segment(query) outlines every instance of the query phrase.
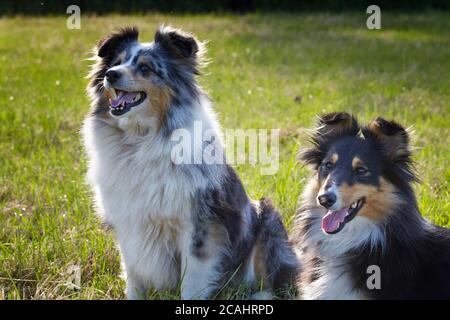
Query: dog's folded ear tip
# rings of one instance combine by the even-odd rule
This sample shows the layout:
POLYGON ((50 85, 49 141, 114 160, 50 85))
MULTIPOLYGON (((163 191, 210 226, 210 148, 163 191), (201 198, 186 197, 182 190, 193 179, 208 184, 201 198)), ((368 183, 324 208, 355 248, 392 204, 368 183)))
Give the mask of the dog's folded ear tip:
POLYGON ((98 41, 96 48, 97 48, 97 55, 101 58, 107 57, 109 53, 113 51, 124 41, 136 41, 139 36, 139 31, 137 27, 133 26, 124 26, 126 27, 119 28, 104 37, 98 41))
POLYGON ((370 123, 369 128, 374 131, 381 131, 384 135, 388 136, 392 136, 401 133, 406 133, 406 130, 401 125, 394 121, 390 121, 385 119, 381 117, 377 117, 370 123))
POLYGON ((195 57, 199 50, 199 45, 195 38, 196 37, 192 34, 179 29, 174 28, 170 26, 166 26, 162 25, 156 30, 154 38, 155 43, 158 43, 168 51, 177 57, 184 58, 188 58, 195 57))
POLYGON ((339 122, 348 120, 354 118, 349 113, 345 112, 335 112, 331 113, 325 114, 319 117, 319 120, 321 124, 334 124, 339 122))

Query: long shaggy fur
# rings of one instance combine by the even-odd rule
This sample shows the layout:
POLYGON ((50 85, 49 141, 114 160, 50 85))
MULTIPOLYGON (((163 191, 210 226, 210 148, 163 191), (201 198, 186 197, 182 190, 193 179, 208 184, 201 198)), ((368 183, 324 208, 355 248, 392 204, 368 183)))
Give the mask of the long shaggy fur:
POLYGON ((176 291, 180 287, 182 298, 209 298, 225 283, 239 283, 246 279, 253 288, 263 288, 271 291, 286 287, 295 275, 297 263, 278 213, 265 202, 251 201, 234 170, 225 163, 207 164, 203 161, 186 164, 175 164, 172 155, 176 142, 172 138, 177 129, 183 129, 196 138, 194 124, 199 121, 202 125, 201 140, 207 129, 213 140, 194 143, 191 158, 202 155, 205 147, 212 143, 217 151, 223 152, 220 129, 208 98, 195 80, 203 61, 204 46, 191 35, 170 27, 160 27, 152 43, 139 43, 137 28, 125 28, 111 34, 98 43, 88 89, 93 109, 84 122, 82 132, 89 161, 88 180, 94 191, 96 210, 114 230, 120 250, 127 284, 126 294, 129 299, 143 298, 148 289, 176 291), (146 93, 146 100, 119 116, 112 115, 108 100, 117 90, 146 93), (111 70, 120 73, 121 77, 113 83, 105 78, 106 72, 111 70))
MULTIPOLYGON (((368 125, 360 127, 354 117, 346 113, 335 113, 321 117, 312 137, 312 147, 300 152, 301 160, 312 166, 314 173, 301 199, 301 205, 297 214, 293 238, 301 261, 302 271, 298 283, 300 298, 311 299, 450 299, 450 230, 433 225, 424 219, 420 214, 412 185, 417 180, 412 163, 408 132, 397 123, 377 118, 368 125), (340 231, 333 235, 325 234, 321 229, 321 221, 327 211, 318 204, 317 198, 324 182, 330 180, 323 175, 323 159, 337 150, 343 151, 339 157, 349 154, 361 155, 367 152, 373 159, 373 179, 384 182, 370 189, 383 201, 381 206, 372 206, 377 211, 376 215, 367 209, 364 215, 359 214, 340 231), (381 288, 369 288, 366 283, 370 275, 367 267, 377 265, 381 272, 381 288), (336 149, 339 144, 341 149, 336 149)), ((356 193, 368 186, 360 182, 355 182, 349 188, 356 193)), ((335 178, 344 175, 338 171, 333 173, 335 178)), ((364 206, 371 205, 369 197, 364 206)))

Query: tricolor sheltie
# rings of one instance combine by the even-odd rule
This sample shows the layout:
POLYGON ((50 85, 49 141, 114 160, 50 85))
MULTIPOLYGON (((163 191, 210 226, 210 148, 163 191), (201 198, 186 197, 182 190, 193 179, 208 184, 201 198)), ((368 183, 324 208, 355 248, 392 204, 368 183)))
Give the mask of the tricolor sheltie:
POLYGON ((120 250, 126 278, 126 294, 129 299, 143 298, 148 290, 176 292, 180 288, 182 298, 210 298, 223 284, 247 282, 255 289, 264 288, 265 292, 286 288, 296 272, 297 261, 280 218, 268 200, 250 201, 234 169, 223 163, 208 164, 201 162, 175 164, 172 157, 173 145, 172 135, 176 129, 187 129, 195 139, 194 122, 200 121, 203 129, 214 133, 209 141, 193 141, 192 157, 201 154, 203 149, 212 143, 218 152, 222 152, 221 134, 208 98, 196 81, 205 47, 191 35, 169 27, 160 27, 151 43, 138 43, 138 30, 129 27, 110 34, 97 45, 88 89, 93 109, 84 122, 82 132, 89 160, 88 179, 94 191, 97 211, 114 230, 120 250))
POLYGON ((312 136, 313 147, 303 151, 300 155, 302 161, 314 168, 314 175, 304 193, 296 222, 295 233, 302 269, 298 287, 303 299, 450 299, 450 230, 427 223, 421 216, 411 184, 417 180, 412 167, 408 132, 396 123, 377 118, 367 126, 360 127, 355 118, 346 113, 334 113, 320 117, 318 126, 312 136))

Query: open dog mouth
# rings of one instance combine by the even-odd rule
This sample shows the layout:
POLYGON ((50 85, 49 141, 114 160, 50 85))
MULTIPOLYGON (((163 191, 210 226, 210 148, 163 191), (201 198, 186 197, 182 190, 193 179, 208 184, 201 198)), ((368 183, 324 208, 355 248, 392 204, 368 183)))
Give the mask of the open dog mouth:
POLYGON ((354 218, 365 203, 365 199, 364 197, 354 202, 349 206, 342 208, 338 210, 328 210, 327 214, 322 218, 322 229, 325 233, 329 234, 333 234, 337 233, 342 230, 345 224, 349 222, 354 218))
POLYGON ((116 116, 122 115, 126 113, 131 110, 131 108, 136 106, 143 102, 146 97, 146 93, 142 92, 129 92, 121 90, 116 89, 112 89, 110 92, 112 97, 109 100, 111 113, 116 116))

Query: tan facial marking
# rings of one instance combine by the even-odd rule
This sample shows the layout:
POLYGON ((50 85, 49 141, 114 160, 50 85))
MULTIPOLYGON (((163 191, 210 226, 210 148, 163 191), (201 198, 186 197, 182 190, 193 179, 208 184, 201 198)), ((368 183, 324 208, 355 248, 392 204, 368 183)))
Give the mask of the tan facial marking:
POLYGON ((359 157, 355 156, 352 161, 352 167, 355 168, 362 166, 364 166, 364 163, 359 157))
POLYGON ((165 117, 166 112, 169 106, 171 97, 171 92, 170 88, 166 87, 157 87, 152 85, 149 88, 147 93, 150 100, 151 104, 149 112, 150 112, 152 116, 157 118, 161 125, 165 117))
POLYGON ((334 164, 338 161, 339 157, 340 156, 336 153, 333 153, 331 157, 331 162, 334 164))
MULTIPOLYGON (((146 108, 145 113, 147 116, 157 118, 160 126, 164 120, 166 112, 169 106, 172 95, 172 91, 169 87, 156 85, 147 77, 145 77, 141 74, 133 71, 132 67, 125 67, 120 69, 124 78, 133 81, 137 86, 136 91, 145 91, 150 102, 149 108, 146 108)), ((141 56, 138 60, 138 64, 145 61, 141 56)))
MULTIPOLYGON (((162 124, 167 110, 170 104, 172 93, 171 89, 169 87, 156 85, 151 81, 149 77, 144 77, 141 73, 135 72, 131 72, 131 68, 124 68, 127 70, 125 72, 127 77, 132 80, 136 81, 140 86, 144 85, 144 90, 147 94, 150 104, 146 111, 146 115, 157 118, 160 124, 162 124)), ((144 57, 139 57, 137 64, 144 63, 145 61, 144 57)))
POLYGON ((339 188, 339 195, 344 206, 348 206, 359 199, 365 196, 365 203, 358 213, 358 215, 363 216, 376 221, 380 221, 387 217, 391 213, 393 208, 397 206, 401 201, 399 197, 395 193, 395 187, 384 179, 380 178, 379 183, 379 187, 360 184, 355 184, 351 186, 344 184, 339 188))

